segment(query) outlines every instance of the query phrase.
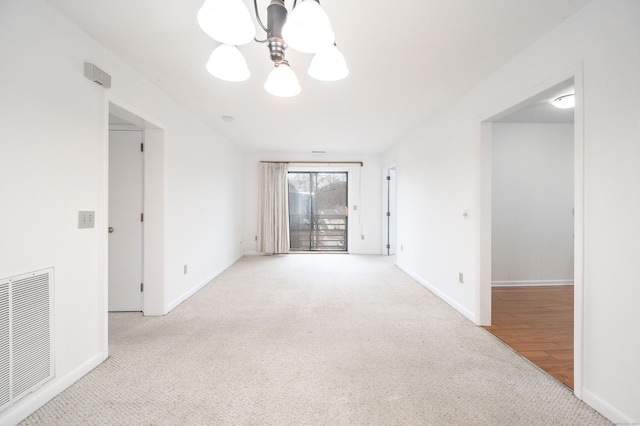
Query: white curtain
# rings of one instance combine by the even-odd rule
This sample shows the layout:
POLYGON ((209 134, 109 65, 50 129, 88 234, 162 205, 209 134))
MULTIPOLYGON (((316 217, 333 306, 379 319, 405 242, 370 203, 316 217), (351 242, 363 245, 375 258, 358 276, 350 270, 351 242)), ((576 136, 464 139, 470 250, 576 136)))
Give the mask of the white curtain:
POLYGON ((266 254, 285 253, 289 252, 289 235, 287 165, 286 163, 260 163, 260 179, 261 183, 260 206, 259 239, 259 251, 266 254))

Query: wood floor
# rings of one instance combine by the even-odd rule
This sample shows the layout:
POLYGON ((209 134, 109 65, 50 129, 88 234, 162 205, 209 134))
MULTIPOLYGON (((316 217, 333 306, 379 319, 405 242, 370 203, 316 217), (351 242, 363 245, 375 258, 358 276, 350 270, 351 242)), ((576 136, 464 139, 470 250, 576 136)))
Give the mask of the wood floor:
POLYGON ((497 287, 492 289, 492 326, 485 328, 534 363, 573 390, 573 325, 574 321, 573 304, 573 286, 566 286, 520 287, 497 287))

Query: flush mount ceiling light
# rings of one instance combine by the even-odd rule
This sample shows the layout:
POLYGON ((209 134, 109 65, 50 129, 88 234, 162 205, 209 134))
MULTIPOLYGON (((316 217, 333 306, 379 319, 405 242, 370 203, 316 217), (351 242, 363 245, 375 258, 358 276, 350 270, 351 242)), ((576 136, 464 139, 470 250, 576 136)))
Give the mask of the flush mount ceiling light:
POLYGON ((335 81, 345 78, 349 73, 344 57, 335 44, 335 36, 329 18, 318 0, 294 0, 291 12, 287 10, 284 0, 272 0, 267 8, 267 27, 263 24, 258 11, 257 0, 253 0, 256 20, 267 35, 265 40, 255 39, 255 26, 245 3, 241 0, 206 0, 197 14, 198 23, 205 33, 221 43, 211 55, 206 67, 211 74, 220 79, 233 82, 245 81, 251 75, 241 51, 235 46, 246 44, 253 40, 267 45, 274 68, 269 75, 264 86, 266 91, 274 96, 289 97, 297 95, 301 90, 298 80, 285 57, 285 50, 289 47, 304 53, 315 54, 308 72, 311 77, 325 81, 335 81))
POLYGON ((575 94, 565 94, 567 95, 560 96, 556 98, 551 101, 552 105, 556 107, 557 108, 563 109, 567 109, 575 107, 575 94))

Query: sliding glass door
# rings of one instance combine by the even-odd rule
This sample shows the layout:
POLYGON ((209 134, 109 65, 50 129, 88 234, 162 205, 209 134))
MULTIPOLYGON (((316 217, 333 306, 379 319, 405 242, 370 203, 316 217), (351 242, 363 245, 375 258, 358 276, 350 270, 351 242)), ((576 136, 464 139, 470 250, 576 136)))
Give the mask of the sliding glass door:
POLYGON ((288 172, 289 204, 290 251, 347 251, 347 172, 288 172))

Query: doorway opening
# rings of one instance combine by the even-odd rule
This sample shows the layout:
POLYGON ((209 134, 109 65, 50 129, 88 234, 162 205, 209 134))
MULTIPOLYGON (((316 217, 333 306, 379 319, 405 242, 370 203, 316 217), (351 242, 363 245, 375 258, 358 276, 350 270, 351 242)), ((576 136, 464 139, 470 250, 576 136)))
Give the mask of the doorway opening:
MULTIPOLYGON (((114 228, 112 232, 105 228, 105 249, 106 255, 104 300, 105 328, 108 323, 108 311, 142 311, 144 315, 165 315, 168 310, 165 302, 164 283, 165 232, 164 215, 164 130, 142 114, 120 105, 120 101, 111 98, 107 101, 108 123, 105 139, 106 168, 105 172, 107 227, 114 228), (118 144, 130 153, 121 156, 137 166, 131 178, 124 173, 132 167, 127 164, 118 164, 121 154, 109 151, 118 144), (121 297, 126 305, 120 306, 113 304, 118 297, 118 275, 134 277, 125 285, 126 289, 121 297), (133 245, 120 249, 113 237, 122 237, 129 233, 133 245), (133 186, 136 190, 135 202, 117 200, 123 191, 130 192, 133 186), (122 225, 113 223, 121 213, 126 216, 130 224, 122 225), (116 184, 118 179, 122 181, 118 190, 116 184), (144 143, 142 153, 140 142, 144 143)), ((104 341, 108 349, 108 338, 105 332, 104 341)))
POLYGON ((288 176, 290 251, 348 251, 348 172, 305 172, 289 171, 288 176))
POLYGON ((483 223, 484 279, 487 283, 489 300, 483 299, 484 316, 489 305, 489 321, 482 321, 486 329, 568 387, 575 389, 575 380, 579 381, 581 342, 575 340, 579 336, 581 308, 578 302, 581 291, 581 229, 575 216, 577 208, 581 218, 582 168, 582 143, 573 109, 560 110, 552 106, 550 100, 575 91, 574 78, 555 85, 483 123, 483 223))

